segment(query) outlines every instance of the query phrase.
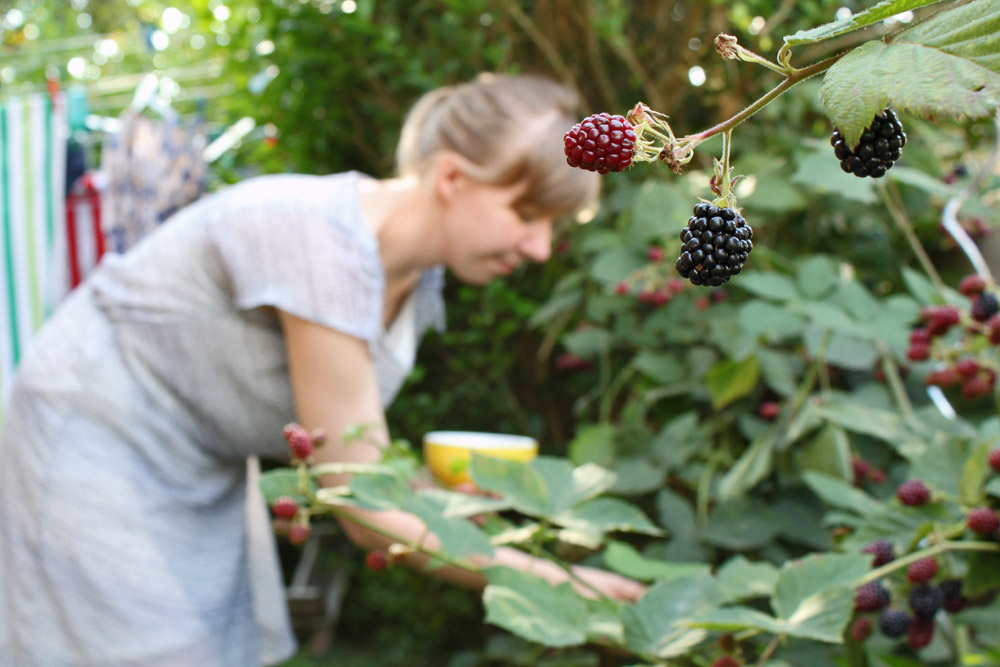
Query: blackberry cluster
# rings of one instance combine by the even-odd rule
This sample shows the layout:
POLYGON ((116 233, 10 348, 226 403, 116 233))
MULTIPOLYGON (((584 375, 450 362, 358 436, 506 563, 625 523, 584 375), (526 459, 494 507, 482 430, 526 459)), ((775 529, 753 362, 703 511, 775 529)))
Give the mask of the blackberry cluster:
POLYGON ((852 149, 847 145, 838 129, 834 129, 831 140, 835 155, 840 160, 842 169, 859 177, 881 178, 900 156, 902 147, 906 144, 906 136, 899 120, 891 109, 887 108, 881 114, 877 114, 867 129, 863 132, 857 145, 852 149))
POLYGON ((741 271, 753 246, 752 240, 753 232, 742 216, 729 206, 723 208, 701 201, 694 207, 692 216, 679 235, 683 245, 675 266, 677 273, 695 285, 719 286, 741 271))
POLYGON ((941 590, 936 586, 926 584, 922 584, 913 587, 910 591, 908 600, 911 609, 916 617, 925 620, 932 619, 939 609, 941 609, 944 603, 944 596, 941 590))
POLYGON ((619 172, 630 166, 633 158, 636 136, 631 124, 622 116, 603 112, 588 117, 571 128, 564 136, 564 149, 568 165, 603 174, 610 172, 619 172))

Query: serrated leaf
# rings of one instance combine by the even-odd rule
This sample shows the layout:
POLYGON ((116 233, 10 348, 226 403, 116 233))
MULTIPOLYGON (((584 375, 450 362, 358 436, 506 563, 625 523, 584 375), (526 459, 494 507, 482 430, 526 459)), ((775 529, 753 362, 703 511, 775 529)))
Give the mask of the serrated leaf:
POLYGON ((595 463, 599 465, 609 465, 615 461, 615 437, 617 430, 613 424, 607 423, 600 423, 581 426, 569 446, 569 455, 572 461, 578 465, 585 463, 595 463))
POLYGON ((638 508, 620 499, 607 497, 599 497, 580 503, 570 509, 551 517, 552 521, 559 525, 591 535, 599 536, 612 531, 635 532, 656 536, 663 534, 638 508))
POLYGON ((790 46, 818 42, 868 26, 900 13, 935 3, 942 0, 886 0, 870 8, 846 18, 807 30, 800 31, 792 35, 784 37, 784 41, 790 46))
MULTIPOLYGON (((291 497, 301 504, 307 501, 306 496, 299 490, 300 478, 297 470, 281 468, 261 472, 259 486, 266 501, 269 505, 274 503, 280 496, 287 496, 291 497)), ((316 485, 312 482, 311 486, 315 489, 316 485)))
POLYGON ((581 598, 566 583, 555 588, 541 578, 509 568, 496 567, 485 570, 489 583, 483 594, 487 622, 502 627, 527 640, 551 647, 563 647, 581 644, 587 639, 582 629, 587 623, 587 609, 581 598))
POLYGON ((977 0, 966 5, 944 11, 894 37, 891 42, 871 41, 849 52, 826 72, 820 95, 832 124, 840 130, 849 146, 855 146, 863 131, 888 103, 920 117, 944 116, 977 118, 992 115, 1000 101, 1000 40, 995 38, 1000 26, 1000 0, 977 0))
POLYGON ((541 456, 528 463, 499 459, 472 453, 470 472, 475 482, 481 489, 499 494, 517 510, 531 516, 544 517, 564 511, 579 502, 595 497, 608 490, 614 483, 614 474, 602 467, 592 464, 585 464, 575 468, 570 461, 557 457, 541 456))
POLYGON ((760 547, 771 541, 778 533, 777 522, 773 510, 761 500, 749 497, 740 497, 720 504, 711 513, 708 521, 699 534, 705 542, 736 551, 742 551, 760 547))
POLYGON ((797 278, 798 285, 803 294, 811 298, 820 297, 829 292, 837 283, 837 273, 835 265, 829 258, 822 256, 816 256, 803 261, 799 266, 797 278))
POLYGON ((835 507, 849 510, 863 516, 870 516, 875 515, 883 511, 883 505, 863 491, 855 487, 842 479, 813 471, 808 471, 803 474, 803 478, 807 485, 825 502, 835 507))
POLYGON ((820 472, 844 480, 849 479, 851 474, 850 449, 847 434, 843 429, 831 423, 827 423, 825 427, 807 444, 798 450, 799 469, 820 472))
POLYGON ((702 563, 679 563, 645 557, 629 544, 613 540, 609 540, 603 554, 605 566, 628 577, 645 581, 655 580, 664 581, 701 572, 709 573, 709 565, 702 563))
POLYGON ((813 554, 798 560, 787 563, 780 571, 772 600, 772 607, 778 617, 794 620, 814 614, 815 610, 809 609, 812 597, 819 593, 839 588, 845 588, 851 591, 858 580, 871 570, 871 556, 856 554, 813 554))
POLYGON ((761 348, 756 353, 761 365, 761 372, 764 383, 771 389, 783 397, 790 397, 796 392, 797 378, 801 363, 796 355, 766 348, 761 348))
POLYGON ((734 284, 762 298, 780 301, 798 300, 799 295, 792 280, 783 275, 767 272, 755 272, 743 276, 734 284))
POLYGON ((720 602, 725 603, 749 599, 757 597, 769 597, 773 595, 779 572, 772 564, 764 562, 752 562, 741 556, 736 556, 726 561, 717 574, 717 581, 720 597, 720 602))
POLYGON ((724 501, 739 497, 752 488, 772 471, 772 459, 777 436, 772 428, 754 438, 750 446, 742 453, 740 457, 720 481, 718 489, 719 498, 724 501))
POLYGON ((752 301, 743 305, 738 312, 738 321, 741 327, 746 333, 756 336, 764 335, 779 339, 800 334, 805 323, 803 318, 790 312, 788 308, 761 301, 752 301))
POLYGON ((638 654, 650 654, 663 658, 684 654, 708 636, 704 630, 683 627, 682 622, 693 615, 705 612, 715 607, 717 594, 714 580, 708 573, 700 572, 689 576, 680 577, 656 584, 635 605, 624 608, 623 619, 627 648, 638 654))

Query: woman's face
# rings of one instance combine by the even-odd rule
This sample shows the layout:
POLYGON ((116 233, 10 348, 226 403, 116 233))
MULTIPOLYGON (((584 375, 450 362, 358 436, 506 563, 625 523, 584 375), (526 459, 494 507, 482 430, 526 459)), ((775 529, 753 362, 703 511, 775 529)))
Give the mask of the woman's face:
POLYGON ((529 185, 524 181, 511 186, 488 185, 465 176, 460 176, 446 205, 443 223, 445 227, 445 263, 457 277, 468 283, 483 284, 495 278, 508 275, 526 261, 543 262, 550 258, 553 221, 552 217, 536 217, 523 207, 520 198, 529 185))

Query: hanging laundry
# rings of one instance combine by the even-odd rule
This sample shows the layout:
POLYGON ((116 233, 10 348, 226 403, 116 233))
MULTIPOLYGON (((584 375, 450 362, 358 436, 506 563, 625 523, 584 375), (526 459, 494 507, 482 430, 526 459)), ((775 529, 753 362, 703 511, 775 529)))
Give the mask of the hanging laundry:
POLYGON ((101 220, 101 205, 102 193, 106 188, 106 179, 102 173, 91 171, 85 173, 73 183, 66 204, 66 228, 68 252, 70 287, 74 288, 96 267, 105 251, 104 237, 101 220))
POLYGON ((65 207, 66 140, 67 132, 64 110, 53 104, 47 94, 38 94, 10 100, 0 103, 0 392, 6 396, 13 373, 33 335, 69 289, 66 260, 65 207))
POLYGON ((108 250, 124 252, 176 211, 200 197, 204 189, 206 162, 195 139, 196 133, 178 123, 176 118, 167 117, 154 119, 130 110, 121 115, 121 130, 107 137, 102 148, 100 169, 107 179, 108 187, 102 202, 102 220, 108 250))

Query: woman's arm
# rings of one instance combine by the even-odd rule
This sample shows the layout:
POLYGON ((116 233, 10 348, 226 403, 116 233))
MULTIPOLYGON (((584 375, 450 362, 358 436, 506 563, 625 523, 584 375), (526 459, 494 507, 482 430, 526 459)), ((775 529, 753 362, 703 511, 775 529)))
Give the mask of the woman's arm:
MULTIPOLYGON (((380 401, 375 370, 366 341, 279 311, 287 346, 291 384, 299 422, 307 429, 323 428, 327 435, 326 443, 313 452, 316 463, 339 462, 373 462, 381 459, 382 453, 376 442, 390 442, 380 401), (364 441, 345 443, 341 435, 349 425, 365 425, 374 442, 364 441)), ((379 511, 348 509, 346 514, 355 516, 360 522, 375 525, 395 537, 391 538, 340 515, 338 520, 349 539, 362 549, 384 549, 394 542, 413 543, 422 538, 427 548, 438 549, 439 542, 414 515, 398 511, 379 511)), ((569 580, 569 575, 554 563, 538 559, 512 548, 496 548, 494 558, 481 557, 469 559, 475 566, 504 565, 533 573, 555 584, 569 580)), ((609 572, 576 566, 574 573, 608 596, 619 599, 637 599, 645 590, 640 584, 609 572)), ((482 588, 487 582, 483 575, 453 566, 445 566, 428 571, 432 576, 472 588, 482 588)), ((430 560, 422 553, 411 553, 404 557, 408 563, 419 568, 430 560)), ((348 476, 330 476, 321 480, 325 484, 345 484, 348 476)), ((575 582, 581 593, 593 595, 593 591, 575 582)))

